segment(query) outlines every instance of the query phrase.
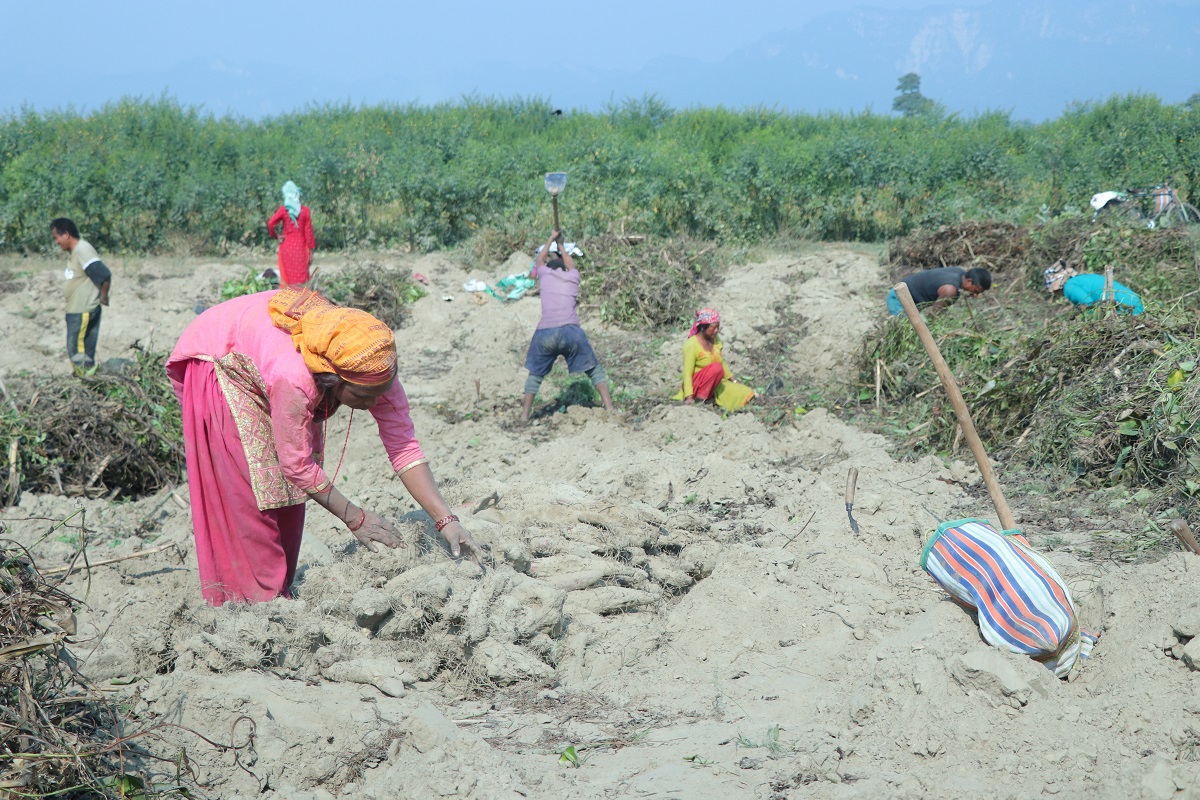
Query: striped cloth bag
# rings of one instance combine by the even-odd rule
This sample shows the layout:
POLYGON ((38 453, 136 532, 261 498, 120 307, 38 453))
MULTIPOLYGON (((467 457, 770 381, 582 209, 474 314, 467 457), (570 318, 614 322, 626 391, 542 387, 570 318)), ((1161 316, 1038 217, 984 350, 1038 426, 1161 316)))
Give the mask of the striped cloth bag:
POLYGON ((1047 560, 1032 549, 1018 530, 999 532, 985 520, 964 519, 942 523, 923 549, 920 564, 957 602, 975 612, 983 638, 992 646, 1028 656, 1044 664, 1060 678, 1066 678, 1078 659, 1089 657, 1097 636, 1079 626, 1074 605, 1066 584, 1047 560))
POLYGON ((1152 190, 1152 194, 1154 201, 1154 212, 1155 216, 1163 213, 1177 198, 1177 194, 1175 190, 1169 187, 1152 190))

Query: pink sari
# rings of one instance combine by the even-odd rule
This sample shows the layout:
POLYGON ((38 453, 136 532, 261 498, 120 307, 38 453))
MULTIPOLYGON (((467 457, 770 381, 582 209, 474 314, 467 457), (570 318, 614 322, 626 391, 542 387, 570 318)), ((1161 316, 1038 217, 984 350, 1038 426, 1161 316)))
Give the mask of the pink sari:
MULTIPOLYGON (((257 602, 288 594, 295 575, 304 520, 304 504, 312 493, 327 491, 332 482, 323 469, 324 434, 313 418, 321 394, 289 335, 272 324, 266 307, 274 291, 229 300, 205 311, 185 331, 167 363, 167 371, 183 409, 185 449, 201 583, 205 599, 215 606, 231 601, 257 602)), ((377 422, 380 439, 397 474, 427 462, 417 442, 404 390, 398 379, 369 412, 377 422)))
POLYGON ((305 516, 305 505, 297 504, 261 511, 252 488, 248 461, 231 411, 219 384, 213 362, 192 359, 185 364, 182 398, 184 436, 193 522, 202 593, 207 602, 217 607, 227 602, 258 602, 289 595, 289 588, 295 576, 305 516))

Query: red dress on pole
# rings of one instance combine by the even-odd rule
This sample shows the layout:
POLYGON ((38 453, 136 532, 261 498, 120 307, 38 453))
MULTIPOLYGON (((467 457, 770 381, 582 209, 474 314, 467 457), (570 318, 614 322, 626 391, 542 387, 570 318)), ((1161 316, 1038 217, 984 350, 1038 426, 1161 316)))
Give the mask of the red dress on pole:
POLYGON ((281 285, 305 284, 309 279, 309 265, 312 251, 316 247, 309 208, 303 205, 297 218, 294 222, 285 207, 281 205, 268 222, 268 230, 271 238, 279 238, 276 233, 276 226, 282 222, 283 226, 283 238, 278 251, 278 261, 281 285))

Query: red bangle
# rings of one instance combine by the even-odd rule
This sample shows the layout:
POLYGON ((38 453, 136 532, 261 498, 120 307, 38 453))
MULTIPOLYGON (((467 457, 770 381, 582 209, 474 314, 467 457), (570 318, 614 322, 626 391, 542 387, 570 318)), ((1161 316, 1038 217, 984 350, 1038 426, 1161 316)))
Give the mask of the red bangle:
POLYGON ((362 516, 357 523, 352 525, 347 522, 348 528, 351 532, 355 532, 361 528, 365 522, 366 518, 366 513, 365 509, 360 509, 362 512, 362 516))
POLYGON ((455 514, 451 513, 435 522, 435 528, 438 533, 441 533, 446 526, 453 522, 460 522, 459 518, 455 514))

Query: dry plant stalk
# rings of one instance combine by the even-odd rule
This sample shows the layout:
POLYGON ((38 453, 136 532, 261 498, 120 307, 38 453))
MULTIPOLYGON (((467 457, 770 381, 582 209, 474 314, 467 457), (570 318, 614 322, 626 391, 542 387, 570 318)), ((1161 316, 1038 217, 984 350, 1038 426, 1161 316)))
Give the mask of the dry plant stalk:
POLYGON ((236 760, 242 750, 253 747, 254 721, 244 716, 235 721, 228 745, 216 742, 191 729, 165 722, 129 731, 136 718, 118 709, 114 702, 99 694, 75 668, 75 659, 67 646, 75 632, 75 611, 78 601, 44 578, 27 549, 12 540, 0 539, 0 798, 61 796, 65 797, 118 798, 160 796, 145 776, 148 762, 164 762, 173 779, 169 792, 182 792, 181 782, 196 785, 184 750, 177 758, 165 758, 135 744, 135 740, 160 738, 160 731, 173 727, 194 736, 219 751, 233 751, 236 760), (251 732, 244 743, 237 743, 237 725, 249 720, 251 732))
POLYGON ((97 754, 106 750, 114 740, 107 714, 89 701, 91 690, 70 665, 73 661, 65 651, 64 640, 74 632, 74 598, 44 580, 27 551, 15 542, 0 539, 0 749, 8 763, 0 769, 0 788, 40 796, 97 783, 97 754))
POLYGON ((1000 221, 969 221, 957 224, 945 226, 934 231, 919 230, 908 236, 895 239, 888 248, 885 264, 890 268, 891 278, 894 282, 917 270, 947 266, 984 267, 995 273, 1013 272, 1020 273, 1024 266, 1030 246, 1029 230, 1022 226, 1000 221))

